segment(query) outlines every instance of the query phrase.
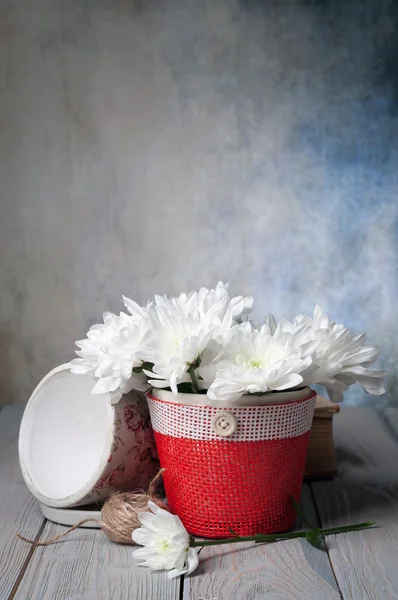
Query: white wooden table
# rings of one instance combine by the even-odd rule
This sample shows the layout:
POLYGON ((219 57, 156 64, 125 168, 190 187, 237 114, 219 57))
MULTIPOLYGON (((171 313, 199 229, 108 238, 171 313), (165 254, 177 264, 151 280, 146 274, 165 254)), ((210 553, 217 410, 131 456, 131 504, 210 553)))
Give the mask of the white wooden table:
POLYGON ((328 537, 324 550, 317 550, 303 540, 291 540, 268 545, 245 544, 206 548, 202 551, 199 569, 189 577, 170 581, 164 573, 152 573, 135 565, 131 557, 131 547, 112 544, 100 530, 80 529, 70 534, 66 540, 50 546, 33 548, 15 538, 16 531, 27 537, 45 540, 63 532, 64 528, 44 519, 37 504, 23 482, 18 465, 17 440, 22 407, 3 407, 0 411, 0 599, 35 600, 248 600, 330 600, 345 599, 398 600, 398 409, 389 409, 385 417, 379 417, 371 408, 344 408, 335 418, 335 436, 340 475, 334 481, 316 482, 303 486, 302 504, 308 519, 325 527, 375 519, 380 528, 328 537))

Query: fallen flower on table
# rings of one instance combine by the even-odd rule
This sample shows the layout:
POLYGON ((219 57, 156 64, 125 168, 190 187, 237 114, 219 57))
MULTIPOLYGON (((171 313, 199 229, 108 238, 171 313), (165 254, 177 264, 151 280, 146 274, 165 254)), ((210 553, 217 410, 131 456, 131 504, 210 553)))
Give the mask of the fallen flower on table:
POLYGON ((142 527, 132 532, 132 540, 145 547, 133 551, 133 558, 144 560, 141 564, 153 570, 169 570, 168 575, 170 579, 184 574, 188 574, 194 571, 198 565, 199 559, 196 549, 191 546, 191 538, 178 516, 174 515, 159 507, 153 502, 149 500, 148 505, 152 513, 146 512, 139 513, 138 517, 142 527))
POLYGON ((252 536, 240 536, 231 531, 234 537, 224 539, 206 540, 197 540, 187 532, 178 516, 172 514, 149 501, 148 506, 152 512, 140 512, 138 518, 142 527, 133 531, 132 536, 133 541, 144 547, 133 551, 133 557, 141 561, 140 566, 144 566, 154 570, 167 570, 169 579, 192 573, 197 567, 199 563, 198 548, 209 546, 220 545, 253 541, 257 543, 269 543, 286 539, 305 538, 313 547, 320 548, 324 535, 329 535, 361 530, 373 526, 375 522, 367 522, 363 523, 324 529, 316 528, 309 524, 296 501, 291 498, 294 507, 297 513, 310 529, 305 531, 270 534, 259 534, 252 536))

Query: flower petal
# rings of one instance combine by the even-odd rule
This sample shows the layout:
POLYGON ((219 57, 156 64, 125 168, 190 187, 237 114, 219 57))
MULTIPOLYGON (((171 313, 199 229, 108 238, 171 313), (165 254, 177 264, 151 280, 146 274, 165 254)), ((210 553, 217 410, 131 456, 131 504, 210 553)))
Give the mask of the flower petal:
POLYGON ((169 579, 175 578, 183 575, 187 575, 193 572, 197 567, 199 563, 199 556, 195 548, 189 548, 187 553, 187 557, 186 564, 182 569, 174 569, 168 572, 169 579))

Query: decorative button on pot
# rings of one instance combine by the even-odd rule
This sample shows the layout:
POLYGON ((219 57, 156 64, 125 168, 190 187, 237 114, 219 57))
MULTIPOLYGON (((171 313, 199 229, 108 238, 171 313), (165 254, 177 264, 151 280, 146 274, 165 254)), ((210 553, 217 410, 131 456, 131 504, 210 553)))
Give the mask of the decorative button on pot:
POLYGON ((237 424, 237 419, 232 413, 228 412, 220 412, 213 416, 211 423, 213 431, 220 436, 226 437, 231 435, 235 432, 237 424))

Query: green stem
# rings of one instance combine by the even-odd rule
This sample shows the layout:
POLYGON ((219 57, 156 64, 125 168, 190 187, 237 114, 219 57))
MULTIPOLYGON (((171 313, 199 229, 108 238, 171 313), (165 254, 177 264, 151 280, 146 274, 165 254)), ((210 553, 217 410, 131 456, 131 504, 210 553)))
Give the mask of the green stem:
MULTIPOLYGON (((291 532, 276 534, 260 534, 252 536, 245 536, 226 539, 208 540, 196 540, 192 537, 190 545, 192 547, 223 545, 225 544, 254 541, 257 542, 272 542, 285 539, 305 538, 308 532, 304 531, 298 532, 291 532)), ((367 522, 354 525, 344 526, 326 529, 315 529, 311 530, 318 533, 322 536, 326 535, 337 534, 345 532, 355 531, 370 527, 375 524, 373 522, 367 522)))
POLYGON ((193 364, 189 367, 188 372, 191 378, 192 386, 193 393, 199 393, 199 388, 196 376, 195 369, 195 365, 193 364))

